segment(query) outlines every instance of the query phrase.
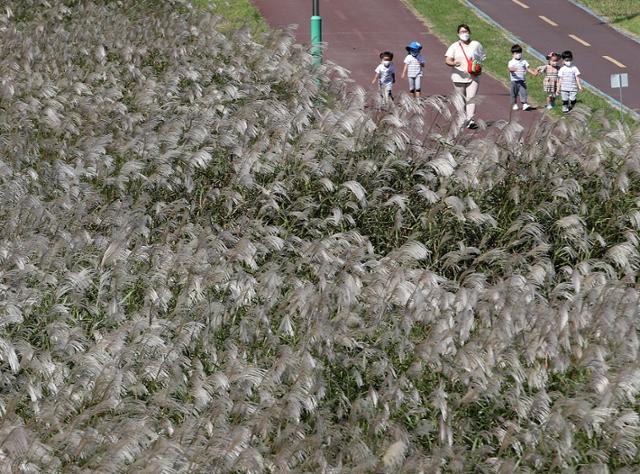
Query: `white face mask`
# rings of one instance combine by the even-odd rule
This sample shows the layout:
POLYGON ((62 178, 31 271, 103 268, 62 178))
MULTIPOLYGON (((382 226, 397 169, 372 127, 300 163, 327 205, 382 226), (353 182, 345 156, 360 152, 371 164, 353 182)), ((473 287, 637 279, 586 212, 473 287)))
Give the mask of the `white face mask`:
POLYGON ((470 33, 460 33, 459 36, 460 40, 465 41, 469 41, 470 37, 470 33))
POLYGON ((564 65, 569 66, 571 66, 571 61, 563 61, 564 65))
POLYGON ((522 58, 522 54, 520 53, 516 53, 514 56, 514 57, 516 60, 520 60, 522 58))
POLYGON ((387 60, 383 60, 385 61, 382 61, 383 66, 388 67, 390 66, 391 62, 392 61, 387 60))

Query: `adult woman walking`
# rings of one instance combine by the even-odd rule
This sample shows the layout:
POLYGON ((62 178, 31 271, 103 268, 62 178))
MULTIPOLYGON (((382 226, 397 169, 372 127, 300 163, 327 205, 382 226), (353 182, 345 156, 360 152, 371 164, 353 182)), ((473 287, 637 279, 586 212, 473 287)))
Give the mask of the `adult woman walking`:
POLYGON ((475 104, 470 100, 475 97, 478 92, 479 86, 480 69, 477 64, 482 62, 486 57, 483 47, 478 41, 471 41, 471 30, 469 26, 465 24, 460 24, 457 29, 459 40, 452 44, 445 53, 445 61, 447 65, 453 68, 451 78, 456 90, 461 93, 465 100, 466 106, 466 127, 473 129, 478 127, 474 120, 475 114, 475 104))

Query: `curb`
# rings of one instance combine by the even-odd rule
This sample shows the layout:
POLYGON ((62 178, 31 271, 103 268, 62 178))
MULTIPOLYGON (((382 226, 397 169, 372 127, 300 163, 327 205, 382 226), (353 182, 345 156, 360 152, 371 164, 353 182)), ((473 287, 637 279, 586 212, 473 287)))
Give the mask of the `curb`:
MULTIPOLYGON (((543 62, 546 62, 546 56, 542 53, 531 46, 526 42, 508 30, 479 8, 471 3, 469 0, 463 0, 464 3, 479 16, 489 23, 503 31, 506 37, 516 43, 526 46, 527 50, 535 57, 543 62)), ((611 105, 618 109, 622 108, 622 110, 632 118, 636 120, 640 120, 640 114, 633 109, 623 104, 597 87, 582 79, 582 82, 587 89, 604 99, 611 105)), ((569 0, 570 2, 575 4, 574 0, 569 0)))

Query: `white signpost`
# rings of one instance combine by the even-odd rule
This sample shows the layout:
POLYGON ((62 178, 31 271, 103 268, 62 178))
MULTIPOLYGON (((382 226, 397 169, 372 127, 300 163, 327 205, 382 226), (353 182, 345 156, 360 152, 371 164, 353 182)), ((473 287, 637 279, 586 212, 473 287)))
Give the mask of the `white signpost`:
POLYGON ((610 79, 611 84, 611 88, 619 88, 620 106, 620 115, 622 120, 623 116, 622 107, 623 107, 622 98, 622 88, 628 88, 628 73, 619 73, 617 74, 611 74, 610 79))

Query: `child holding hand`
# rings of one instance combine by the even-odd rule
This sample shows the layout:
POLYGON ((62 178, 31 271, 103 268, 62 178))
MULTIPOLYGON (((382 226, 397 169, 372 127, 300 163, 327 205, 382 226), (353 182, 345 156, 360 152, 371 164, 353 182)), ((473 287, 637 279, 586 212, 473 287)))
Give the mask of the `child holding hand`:
POLYGON ((534 75, 538 75, 537 70, 531 69, 529 63, 522 58, 522 47, 516 44, 511 47, 512 58, 508 63, 508 69, 510 73, 511 83, 511 90, 512 110, 518 110, 518 106, 517 101, 519 96, 523 111, 530 109, 528 102, 528 94, 526 80, 526 74, 530 73, 534 75))
POLYGON ((558 73, 558 92, 561 96, 562 100, 562 113, 569 113, 575 105, 576 102, 577 92, 582 91, 583 89, 580 78, 580 71, 576 66, 572 64, 573 59, 573 55, 571 51, 567 50, 562 53, 563 64, 558 73))

